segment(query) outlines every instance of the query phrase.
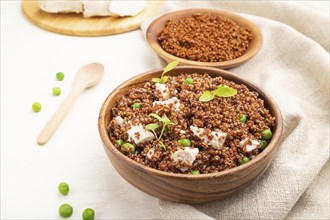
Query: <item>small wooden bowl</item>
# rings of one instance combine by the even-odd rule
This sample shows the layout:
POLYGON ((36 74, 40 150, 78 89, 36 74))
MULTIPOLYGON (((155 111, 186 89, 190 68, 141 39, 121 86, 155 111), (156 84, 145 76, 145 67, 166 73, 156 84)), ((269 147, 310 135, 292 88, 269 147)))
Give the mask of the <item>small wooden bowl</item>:
POLYGON ((154 77, 159 77, 164 69, 157 69, 139 75, 128 80, 116 88, 107 98, 103 104, 99 114, 98 126, 100 135, 107 155, 118 173, 131 184, 146 193, 158 198, 175 202, 194 203, 201 203, 219 199, 231 194, 245 186, 254 180, 263 172, 264 172, 273 159, 278 148, 278 144, 282 130, 282 117, 279 109, 272 98, 263 91, 257 86, 237 75, 227 71, 219 69, 206 67, 195 67, 183 66, 176 68, 168 73, 168 75, 176 76, 182 73, 207 73, 214 77, 219 76, 237 83, 246 85, 249 89, 258 92, 260 96, 264 101, 265 105, 276 118, 271 141, 265 150, 261 152, 258 156, 246 164, 240 166, 235 168, 217 173, 193 175, 170 173, 143 166, 124 155, 111 143, 107 128, 112 117, 111 110, 117 100, 121 99, 123 95, 128 94, 128 88, 137 87, 154 77))
POLYGON ((156 53, 168 63, 177 60, 184 65, 204 66, 211 67, 215 67, 223 69, 228 69, 242 64, 250 59, 261 49, 263 41, 262 35, 260 29, 256 25, 242 17, 230 12, 226 11, 215 10, 209 9, 187 9, 173 12, 165 14, 158 18, 153 21, 148 28, 146 33, 146 37, 149 44, 156 53), (227 61, 221 62, 204 62, 194 61, 177 57, 163 50, 158 40, 157 36, 165 26, 168 20, 176 21, 184 17, 191 16, 196 13, 207 13, 213 15, 226 17, 230 19, 242 27, 251 30, 252 36, 252 40, 248 49, 243 55, 235 59, 227 61))

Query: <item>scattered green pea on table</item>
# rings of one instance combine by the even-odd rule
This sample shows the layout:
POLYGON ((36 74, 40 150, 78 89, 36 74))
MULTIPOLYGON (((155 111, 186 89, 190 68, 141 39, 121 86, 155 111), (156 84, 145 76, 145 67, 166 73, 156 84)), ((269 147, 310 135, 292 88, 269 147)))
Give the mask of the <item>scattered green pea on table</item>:
POLYGON ((61 89, 58 87, 54 87, 52 90, 53 95, 55 96, 59 96, 61 93, 61 89))
POLYGON ((95 214, 94 210, 90 208, 86 208, 83 212, 82 216, 83 220, 94 220, 95 214))
POLYGON ((62 81, 64 78, 64 74, 62 72, 58 72, 56 75, 57 80, 62 81))
POLYGON ((38 102, 34 102, 32 105, 32 110, 37 113, 38 112, 40 112, 41 108, 41 104, 38 102))
POLYGON ((58 191, 63 195, 67 195, 69 191, 69 185, 67 183, 63 182, 61 182, 58 186, 58 191))
POLYGON ((64 203, 66 204, 62 204, 59 208, 59 215, 64 218, 68 218, 72 216, 73 210, 72 206, 68 204, 64 203))

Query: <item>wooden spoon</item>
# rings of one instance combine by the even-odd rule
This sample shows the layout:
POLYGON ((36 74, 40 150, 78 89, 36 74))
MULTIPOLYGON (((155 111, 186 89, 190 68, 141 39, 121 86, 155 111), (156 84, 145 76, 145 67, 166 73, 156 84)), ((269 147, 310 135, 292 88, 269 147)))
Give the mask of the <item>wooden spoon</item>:
POLYGON ((91 63, 82 67, 76 74, 72 90, 70 94, 66 98, 46 125, 37 138, 37 144, 42 145, 46 143, 54 132, 78 96, 86 89, 91 87, 95 85, 100 81, 104 74, 104 66, 99 63, 91 63))

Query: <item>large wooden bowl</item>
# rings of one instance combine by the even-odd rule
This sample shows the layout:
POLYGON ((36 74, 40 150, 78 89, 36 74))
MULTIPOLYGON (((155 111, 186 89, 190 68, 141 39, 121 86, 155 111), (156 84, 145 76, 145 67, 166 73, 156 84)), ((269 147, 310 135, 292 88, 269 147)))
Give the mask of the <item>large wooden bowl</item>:
POLYGON ((226 11, 215 10, 209 9, 187 9, 173 12, 165 14, 158 18, 153 21, 148 28, 146 33, 146 37, 149 44, 154 51, 162 58, 168 63, 169 63, 175 60, 179 60, 181 64, 188 65, 200 66, 215 67, 223 69, 228 69, 242 64, 250 59, 261 49, 263 41, 262 35, 260 29, 254 24, 248 20, 240 16, 230 12, 226 11), (168 20, 176 21, 183 17, 191 16, 196 13, 207 13, 213 15, 226 17, 232 20, 240 26, 246 28, 250 30, 252 34, 252 40, 248 49, 243 55, 235 59, 227 61, 221 62, 204 62, 194 61, 177 57, 163 50, 157 38, 158 35, 165 26, 168 20))
POLYGON ((114 167, 122 177, 128 181, 132 185, 146 193, 158 198, 171 201, 189 203, 201 203, 219 199, 229 195, 240 189, 251 182, 265 170, 271 162, 275 155, 278 148, 279 139, 282 132, 282 117, 279 109, 272 98, 256 85, 231 72, 215 68, 182 66, 170 71, 168 75, 178 75, 181 73, 208 73, 213 77, 220 76, 225 79, 233 81, 240 84, 244 84, 251 90, 257 91, 264 101, 265 105, 276 118, 273 130, 273 136, 267 148, 263 151, 255 158, 248 163, 235 168, 217 173, 195 175, 191 175, 170 173, 143 166, 124 155, 111 143, 107 129, 112 116, 111 110, 117 100, 121 99, 123 95, 127 93, 129 88, 138 86, 154 77, 159 77, 164 69, 157 69, 139 75, 128 80, 116 88, 105 100, 100 111, 98 125, 100 136, 103 142, 105 151, 114 167))

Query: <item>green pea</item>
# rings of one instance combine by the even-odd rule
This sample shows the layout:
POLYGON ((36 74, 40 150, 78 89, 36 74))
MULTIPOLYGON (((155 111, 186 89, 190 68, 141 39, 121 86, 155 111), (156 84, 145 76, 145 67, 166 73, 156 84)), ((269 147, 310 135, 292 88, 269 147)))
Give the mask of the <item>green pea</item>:
POLYGON ((90 208, 86 208, 83 212, 82 216, 83 220, 94 220, 95 214, 94 210, 90 208))
POLYGON ((189 147, 191 145, 191 141, 188 139, 181 139, 178 141, 182 146, 187 147, 189 147))
POLYGON ((32 110, 35 112, 40 112, 41 108, 41 104, 38 102, 34 102, 32 105, 32 110))
POLYGON ((135 152, 135 146, 129 143, 124 143, 126 144, 121 145, 121 150, 124 152, 128 152, 132 154, 136 153, 135 152))
POLYGON ((73 209, 71 205, 64 203, 66 204, 62 204, 59 208, 59 215, 64 218, 67 218, 71 217, 72 213, 73 213, 73 209))
POLYGON ((61 182, 58 186, 58 191, 63 195, 67 195, 69 191, 69 185, 67 183, 63 182, 61 182))
POLYGON ((141 108, 142 107, 141 103, 135 103, 131 106, 134 108, 141 108))
POLYGON ((58 72, 56 75, 57 80, 62 81, 64 78, 64 74, 62 72, 58 72))
POLYGON ((265 149, 267 147, 268 143, 266 140, 262 140, 261 139, 260 144, 259 150, 261 151, 265 149))
POLYGON ((244 156, 242 160, 240 162, 239 160, 239 165, 245 164, 245 163, 249 162, 249 158, 245 156, 244 156))
POLYGON ((187 78, 182 82, 185 84, 192 84, 193 83, 193 79, 191 78, 187 78))
POLYGON ((58 87, 54 87, 52 90, 53 95, 55 96, 59 96, 61 92, 61 89, 58 87))
POLYGON ((271 139, 272 135, 272 133, 270 129, 268 129, 270 128, 266 129, 261 132, 262 138, 262 139, 267 140, 271 139))
POLYGON ((122 145, 124 144, 124 141, 120 140, 116 140, 116 143, 121 146, 122 145))
POLYGON ((198 170, 193 170, 189 172, 193 175, 199 175, 200 173, 200 171, 198 170))
POLYGON ((244 156, 242 160, 243 165, 244 164, 248 162, 249 162, 249 158, 245 156, 244 156))
POLYGON ((247 121, 247 116, 243 114, 241 115, 239 120, 243 123, 246 123, 247 121))

